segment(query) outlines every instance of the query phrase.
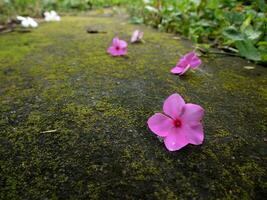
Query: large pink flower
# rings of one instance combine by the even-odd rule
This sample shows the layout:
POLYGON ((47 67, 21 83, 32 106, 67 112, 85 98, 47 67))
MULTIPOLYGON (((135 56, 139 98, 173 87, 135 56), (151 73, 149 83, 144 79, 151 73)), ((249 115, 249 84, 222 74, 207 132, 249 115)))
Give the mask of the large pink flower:
POLYGON ((175 93, 168 97, 165 101, 163 106, 163 110, 165 114, 157 113, 150 117, 147 122, 150 130, 158 136, 164 138, 164 142, 166 147, 169 151, 175 151, 180 149, 189 144, 199 145, 203 143, 204 137, 203 127, 201 121, 203 117, 204 113, 204 109, 200 106, 195 104, 185 103, 183 99, 180 95, 175 93))
POLYGON ((182 57, 177 64, 171 71, 172 73, 182 75, 190 68, 195 69, 200 66, 202 62, 198 56, 193 52, 190 52, 182 57))
POLYGON ((113 40, 112 45, 108 48, 107 52, 113 56, 122 56, 127 54, 127 42, 124 41, 119 39, 120 38, 116 37, 113 40))

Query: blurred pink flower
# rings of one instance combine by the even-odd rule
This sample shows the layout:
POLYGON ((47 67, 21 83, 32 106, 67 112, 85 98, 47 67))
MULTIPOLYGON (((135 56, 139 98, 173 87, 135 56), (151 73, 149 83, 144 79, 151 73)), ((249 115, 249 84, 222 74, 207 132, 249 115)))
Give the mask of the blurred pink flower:
POLYGON ((132 35, 131 39, 131 43, 133 43, 140 42, 142 39, 144 34, 145 33, 138 30, 135 30, 132 35))
POLYGON ((179 94, 175 93, 168 97, 165 101, 163 107, 164 114, 158 113, 155 114, 148 119, 148 125, 151 131, 160 137, 163 137, 166 148, 170 151, 175 151, 180 149, 189 144, 199 145, 203 143, 204 138, 204 134, 203 127, 201 121, 204 115, 204 109, 200 106, 195 104, 185 103, 183 99, 179 94))
POLYGON ((112 45, 108 48, 107 52, 113 56, 122 56, 127 54, 127 42, 124 41, 119 39, 120 38, 116 37, 113 40, 112 45))
POLYGON ((202 62, 198 56, 194 52, 190 52, 182 57, 177 64, 171 71, 173 74, 177 74, 182 75, 190 68, 195 69, 200 66, 202 62))

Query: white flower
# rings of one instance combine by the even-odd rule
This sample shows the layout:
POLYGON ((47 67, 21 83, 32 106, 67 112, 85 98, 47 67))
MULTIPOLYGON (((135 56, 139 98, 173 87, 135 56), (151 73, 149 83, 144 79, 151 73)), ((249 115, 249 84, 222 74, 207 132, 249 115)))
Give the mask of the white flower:
POLYGON ((34 28, 38 27, 38 23, 32 18, 31 17, 27 17, 17 16, 17 18, 20 22, 21 20, 21 25, 26 28, 30 27, 34 28))
POLYGON ((46 22, 51 21, 60 21, 61 19, 59 15, 53 10, 49 12, 46 11, 44 14, 45 17, 45 21, 48 21, 46 22))

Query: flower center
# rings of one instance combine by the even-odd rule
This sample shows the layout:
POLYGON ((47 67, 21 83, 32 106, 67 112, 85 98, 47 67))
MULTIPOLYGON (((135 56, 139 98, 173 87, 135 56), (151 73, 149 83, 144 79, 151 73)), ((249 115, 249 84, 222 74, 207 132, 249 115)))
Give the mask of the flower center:
POLYGON ((118 46, 116 46, 116 50, 120 50, 120 47, 118 46))
POLYGON ((178 119, 177 119, 173 120, 173 122, 174 126, 178 128, 179 126, 180 128, 182 124, 180 120, 178 119))

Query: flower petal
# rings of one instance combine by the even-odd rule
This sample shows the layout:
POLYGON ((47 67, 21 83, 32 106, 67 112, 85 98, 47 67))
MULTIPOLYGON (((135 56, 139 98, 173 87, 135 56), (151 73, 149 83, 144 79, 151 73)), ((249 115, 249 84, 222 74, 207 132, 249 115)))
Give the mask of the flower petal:
POLYGON ((169 133, 170 130, 173 126, 172 119, 160 113, 156 113, 148 119, 147 123, 151 131, 157 135, 161 137, 166 137, 169 133))
POLYGON ((181 66, 177 66, 171 69, 171 73, 175 74, 179 74, 183 72, 184 68, 180 67, 181 66))
POLYGON ((112 46, 108 48, 107 52, 112 55, 116 53, 116 51, 115 47, 112 46))
POLYGON ((187 72, 190 68, 190 65, 187 65, 180 74, 181 75, 182 75, 187 72))
POLYGON ((202 62, 196 55, 190 62, 190 64, 191 68, 195 69, 202 64, 202 62))
POLYGON ((189 68, 190 67, 189 64, 188 60, 186 56, 183 56, 176 65, 176 67, 174 67, 171 71, 172 73, 181 75, 185 73, 189 68))
POLYGON ((185 60, 189 61, 193 59, 196 55, 194 52, 190 52, 185 55, 184 56, 185 60))
POLYGON ((183 108, 183 112, 181 118, 183 122, 184 120, 186 124, 198 124, 202 119, 204 115, 204 109, 200 106, 195 104, 187 103, 189 104, 185 104, 183 108))
POLYGON ((17 16, 17 19, 21 21, 25 20, 26 18, 21 16, 17 16))
POLYGON ((127 49, 119 49, 121 50, 117 50, 117 55, 122 56, 127 54, 127 49))
POLYGON ((170 134, 166 137, 165 136, 164 141, 166 148, 170 151, 174 151, 178 150, 182 148, 188 144, 188 142, 187 137, 186 139, 184 132, 183 134, 182 129, 176 129, 180 131, 175 132, 177 133, 174 132, 170 134))
POLYGON ((175 93, 176 94, 173 94, 166 99, 163 106, 163 110, 165 114, 173 118, 174 119, 178 119, 181 113, 182 109, 185 104, 184 100, 183 99, 179 94, 175 93))
POLYGON ((127 46, 127 42, 126 42, 123 40, 119 40, 119 44, 120 48, 125 49, 127 46))
POLYGON ((26 28, 28 28, 30 25, 29 21, 26 19, 27 20, 23 20, 21 23, 22 26, 26 28))
POLYGON ((198 124, 191 126, 186 126, 184 130, 186 132, 186 136, 188 140, 188 142, 195 145, 199 145, 203 143, 204 137, 204 132, 203 127, 201 123, 198 123, 198 124))
POLYGON ((114 37, 116 38, 113 38, 112 45, 115 46, 119 46, 120 42, 119 38, 118 37, 114 37))
POLYGON ((132 35, 131 39, 131 43, 133 43, 137 41, 138 39, 139 31, 137 30, 135 30, 132 35))

